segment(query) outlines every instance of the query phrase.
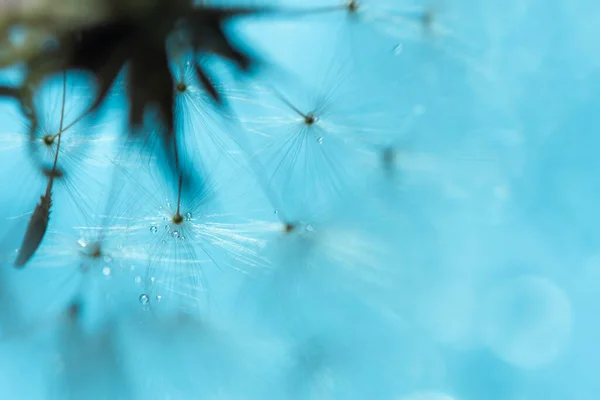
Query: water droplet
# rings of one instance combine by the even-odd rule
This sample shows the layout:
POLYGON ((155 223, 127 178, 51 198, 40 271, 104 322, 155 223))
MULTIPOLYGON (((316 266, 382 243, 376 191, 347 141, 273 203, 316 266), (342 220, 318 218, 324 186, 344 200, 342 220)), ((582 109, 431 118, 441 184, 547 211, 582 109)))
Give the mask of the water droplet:
POLYGON ((158 230, 159 229, 155 226, 151 226, 150 229, 150 230, 152 233, 156 233, 158 230))
POLYGON ((399 44, 395 46, 393 50, 394 55, 398 56, 402 53, 403 49, 403 45, 401 44, 399 44))
POLYGON ((317 140, 318 144, 322 144, 323 143, 323 139, 324 138, 321 137, 317 138, 317 140))
POLYGON ((163 244, 163 245, 167 243, 166 240, 161 240, 161 244, 163 244))
POLYGON ((274 210, 274 214, 278 214, 278 210, 274 210))
POLYGON ((193 217, 191 212, 187 212, 185 215, 185 219, 186 221, 190 221, 192 218, 193 217))
POLYGON ((172 236, 176 238, 179 237, 179 232, 176 230, 175 230, 171 232, 172 236))
POLYGON ((158 303, 159 302, 162 300, 162 296, 160 295, 156 295, 156 299, 158 303))
POLYGON ((183 235, 178 238, 181 240, 185 240, 185 235, 184 237, 183 235))
POLYGON ((168 224, 164 226, 165 231, 169 232, 171 228, 170 227, 168 224))
POLYGON ((111 275, 112 272, 110 267, 106 266, 105 265, 102 269, 102 274, 107 277, 111 275))
POLYGON ((149 296, 145 294, 141 294, 139 297, 139 302, 144 305, 148 304, 149 302, 149 296))
POLYGON ((142 281, 142 280, 141 276, 136 276, 134 279, 136 283, 140 284, 142 281))
POLYGON ((81 247, 85 248, 87 245, 86 241, 82 238, 80 238, 77 242, 81 247))
POLYGON ((156 278, 153 276, 150 278, 151 282, 155 282, 156 278))

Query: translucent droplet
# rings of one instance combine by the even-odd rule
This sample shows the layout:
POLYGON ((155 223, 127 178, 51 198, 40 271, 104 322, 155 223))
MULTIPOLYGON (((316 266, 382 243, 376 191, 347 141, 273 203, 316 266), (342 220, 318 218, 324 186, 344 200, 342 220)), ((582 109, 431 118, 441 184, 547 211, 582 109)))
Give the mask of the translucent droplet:
POLYGON ((317 140, 318 144, 322 144, 323 143, 323 139, 324 138, 321 137, 317 138, 317 140))
POLYGON ((145 294, 141 294, 139 297, 139 302, 144 305, 148 304, 149 302, 149 296, 145 294))
POLYGON ((186 221, 190 221, 191 220, 193 216, 192 217, 192 213, 188 212, 185 215, 185 219, 186 221))
POLYGON ((106 266, 105 265, 102 269, 102 273, 103 275, 108 277, 109 276, 110 276, 112 272, 110 267, 106 266))
POLYGON ((156 233, 158 230, 159 229, 155 226, 151 226, 150 229, 150 230, 152 233, 156 233))
POLYGON ((278 214, 278 210, 274 210, 274 214, 278 214))
POLYGON ((393 50, 394 55, 398 56, 399 55, 401 54, 403 50, 403 45, 401 44, 399 44, 395 46, 393 50))
POLYGON ((181 240, 185 240, 185 236, 180 236, 179 239, 181 240))
POLYGON ((86 241, 82 238, 80 238, 77 242, 81 247, 85 248, 87 245, 86 241))
POLYGON ((142 280, 141 276, 136 276, 134 279, 136 283, 140 284, 142 281, 142 280))
POLYGON ((156 295, 156 301, 159 302, 162 300, 162 296, 160 295, 156 295))
POLYGON ((166 240, 161 240, 161 244, 163 244, 163 245, 167 243, 166 240))
POLYGON ((153 276, 150 278, 151 282, 155 282, 156 278, 153 276))
POLYGON ((175 230, 171 232, 172 236, 176 238, 179 237, 179 232, 176 230, 175 230))
POLYGON ((164 226, 165 231, 169 232, 171 228, 170 227, 168 224, 164 226))

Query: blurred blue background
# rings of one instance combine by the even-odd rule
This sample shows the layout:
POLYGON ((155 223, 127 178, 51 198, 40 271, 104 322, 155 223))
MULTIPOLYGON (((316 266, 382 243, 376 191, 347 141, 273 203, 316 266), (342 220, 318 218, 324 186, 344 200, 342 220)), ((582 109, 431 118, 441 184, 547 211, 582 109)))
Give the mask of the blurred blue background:
MULTIPOLYGON (((179 229, 170 222, 177 200, 177 188, 155 156, 153 131, 143 143, 124 139, 127 105, 118 86, 100 119, 85 119, 64 132, 59 164, 67 176, 55 184, 49 231, 32 261, 21 271, 11 266, 31 213, 47 184, 30 155, 27 126, 16 104, 5 99, 0 105, 0 261, 0 389, 3 399, 381 399, 410 400, 592 400, 598 392, 600 266, 597 201, 600 196, 596 150, 600 99, 600 57, 596 38, 600 25, 600 4, 586 0, 433 1, 363 0, 354 17, 345 10, 300 16, 272 15, 236 20, 228 27, 238 41, 252 47, 265 63, 254 77, 242 77, 220 60, 205 60, 220 79, 220 89, 230 104, 227 113, 215 109, 195 81, 185 57, 173 61, 174 77, 187 81, 188 91, 176 102, 177 126, 188 164, 200 180, 181 203, 188 218, 179 229), (66 312, 74 300, 83 305, 83 317, 74 319, 66 312), (308 128, 290 104, 303 113, 315 112, 316 123, 308 128), (102 243, 103 256, 92 260, 86 253, 93 243, 102 243), (424 27, 422 17, 431 11, 431 23, 424 27)), ((62 75, 48 80, 36 98, 47 133, 57 131, 62 95, 62 75)), ((67 74, 65 121, 73 121, 90 101, 94 82, 79 73, 67 74)), ((268 4, 308 9, 341 3, 337 1, 269 0, 268 4)), ((2 83, 18 84, 19 68, 1 73, 2 83)))

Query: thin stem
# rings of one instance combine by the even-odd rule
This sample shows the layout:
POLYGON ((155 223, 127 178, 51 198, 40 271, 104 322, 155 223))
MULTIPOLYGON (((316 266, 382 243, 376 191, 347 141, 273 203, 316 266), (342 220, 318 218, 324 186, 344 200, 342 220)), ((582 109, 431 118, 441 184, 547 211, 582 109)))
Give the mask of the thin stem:
POLYGON ((305 120, 309 119, 309 115, 303 112, 298 108, 292 104, 290 100, 289 100, 280 92, 274 88, 272 86, 271 90, 279 100, 283 102, 285 104, 297 114, 305 120))
POLYGON ((45 196, 47 199, 50 196, 56 170, 61 143, 61 139, 62 135, 64 120, 65 109, 66 99, 66 72, 63 72, 62 102, 61 105, 61 113, 59 127, 59 133, 57 133, 57 143, 56 150, 53 163, 52 172, 46 189, 45 196))
POLYGON ((180 213, 181 199, 181 195, 183 183, 183 177, 182 173, 179 174, 178 185, 178 191, 177 204, 177 208, 175 216, 176 218, 180 218, 181 217, 180 213))

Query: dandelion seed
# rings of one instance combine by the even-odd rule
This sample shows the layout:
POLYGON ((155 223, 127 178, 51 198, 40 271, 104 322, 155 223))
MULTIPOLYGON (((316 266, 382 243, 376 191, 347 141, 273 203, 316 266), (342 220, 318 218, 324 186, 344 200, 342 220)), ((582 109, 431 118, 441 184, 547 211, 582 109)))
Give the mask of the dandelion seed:
MULTIPOLYGON (((20 268, 24 266, 31 258, 37 250, 41 243, 46 233, 48 227, 51 205, 52 207, 52 189, 54 181, 54 174, 48 180, 45 194, 40 197, 40 201, 34 210, 31 218, 26 230, 24 238, 17 257, 15 261, 15 266, 20 268)), ((61 120, 59 128, 62 132, 66 94, 66 75, 63 75, 63 89, 61 113, 61 120)), ((57 147, 54 157, 52 172, 56 171, 62 134, 58 134, 57 147)))

